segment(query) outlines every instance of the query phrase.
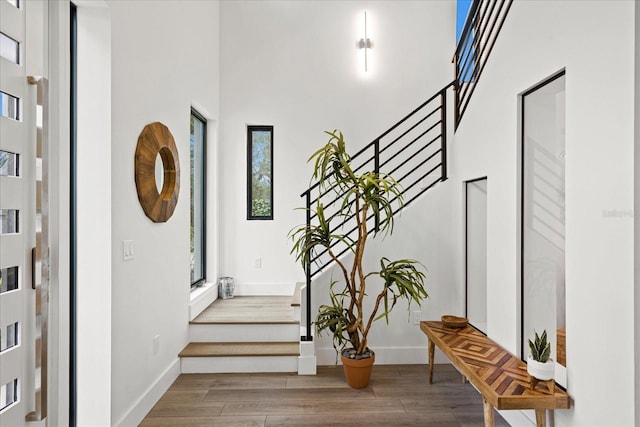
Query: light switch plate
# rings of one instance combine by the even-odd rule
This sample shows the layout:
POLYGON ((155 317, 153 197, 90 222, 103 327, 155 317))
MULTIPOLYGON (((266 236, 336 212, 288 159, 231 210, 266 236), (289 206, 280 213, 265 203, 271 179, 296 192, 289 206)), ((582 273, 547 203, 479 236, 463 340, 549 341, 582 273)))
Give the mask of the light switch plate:
POLYGON ((134 257, 134 252, 133 241, 131 240, 124 240, 123 243, 123 260, 125 261, 132 260, 134 257))

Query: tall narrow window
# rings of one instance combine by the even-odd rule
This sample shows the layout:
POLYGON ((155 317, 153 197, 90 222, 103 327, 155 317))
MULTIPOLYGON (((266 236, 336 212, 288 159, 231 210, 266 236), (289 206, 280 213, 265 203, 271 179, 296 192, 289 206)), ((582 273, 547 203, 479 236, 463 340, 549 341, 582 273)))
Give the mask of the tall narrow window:
POLYGON ((206 195, 205 197, 206 181, 206 119, 192 108, 190 120, 190 197, 191 204, 190 238, 191 272, 191 286, 196 286, 204 282, 206 278, 205 259, 206 250, 205 229, 206 195))
POLYGON ((247 139, 247 219, 252 220, 273 220, 273 126, 248 126, 247 139))

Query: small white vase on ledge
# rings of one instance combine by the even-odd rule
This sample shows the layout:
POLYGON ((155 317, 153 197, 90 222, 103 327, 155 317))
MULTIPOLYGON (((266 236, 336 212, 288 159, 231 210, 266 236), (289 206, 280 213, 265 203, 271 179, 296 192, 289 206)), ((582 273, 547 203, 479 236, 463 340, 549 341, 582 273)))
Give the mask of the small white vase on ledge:
POLYGON ((552 358, 545 362, 539 362, 534 360, 530 355, 527 360, 527 372, 533 377, 539 380, 545 381, 550 380, 554 378, 555 364, 552 358))

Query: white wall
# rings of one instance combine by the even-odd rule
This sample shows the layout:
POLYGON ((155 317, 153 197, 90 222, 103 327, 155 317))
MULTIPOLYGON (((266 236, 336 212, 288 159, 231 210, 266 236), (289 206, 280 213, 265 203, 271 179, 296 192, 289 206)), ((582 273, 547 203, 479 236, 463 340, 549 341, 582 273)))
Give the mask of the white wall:
POLYGON ((304 211, 295 211, 305 202, 298 196, 308 187, 311 171, 305 160, 327 140, 323 130, 342 129, 351 153, 368 143, 441 88, 452 79, 451 56, 454 49, 455 27, 455 4, 451 2, 342 1, 268 2, 234 1, 221 3, 221 98, 222 190, 221 273, 235 277, 238 288, 247 284, 267 286, 274 283, 293 283, 304 279, 303 270, 289 253, 291 246, 286 234, 304 221, 304 211), (274 125, 274 221, 246 221, 246 128, 247 124, 274 125), (369 74, 363 77, 355 42, 363 36, 364 11, 367 11, 368 34, 373 44, 369 74), (254 268, 255 258, 262 258, 262 268, 254 268))
POLYGON ((486 175, 492 183, 488 203, 488 334, 517 355, 519 348, 519 211, 518 94, 566 67, 566 273, 567 357, 568 391, 574 400, 574 408, 555 412, 555 426, 630 426, 634 424, 634 352, 634 259, 633 250, 634 162, 634 91, 634 1, 586 2, 561 1, 540 3, 520 1, 514 3, 489 61, 453 143, 452 168, 454 179, 460 181, 486 175), (611 211, 620 212, 613 216, 605 214, 611 211))
MULTIPOLYGON (((219 6, 217 1, 110 1, 112 24, 112 252, 112 326, 111 377, 112 423, 130 425, 140 422, 141 408, 154 403, 153 398, 163 388, 155 382, 167 381, 179 371, 177 355, 187 343, 190 272, 189 265, 189 108, 194 105, 208 115, 213 127, 218 119, 219 85, 218 49, 219 41, 219 6), (155 121, 163 122, 173 134, 179 152, 181 189, 174 215, 165 223, 156 224, 146 217, 138 201, 134 178, 134 155, 138 137, 144 126, 155 121), (122 261, 122 240, 133 240, 135 257, 130 261, 122 261), (158 334, 160 338, 159 352, 153 353, 153 339, 158 334)), ((210 182, 216 183, 217 164, 211 163, 209 171, 210 182)), ((214 202, 209 211, 215 213, 216 207, 214 202)), ((215 138, 210 138, 209 144, 216 144, 215 138)), ((216 277, 217 271, 209 271, 210 275, 216 277)))

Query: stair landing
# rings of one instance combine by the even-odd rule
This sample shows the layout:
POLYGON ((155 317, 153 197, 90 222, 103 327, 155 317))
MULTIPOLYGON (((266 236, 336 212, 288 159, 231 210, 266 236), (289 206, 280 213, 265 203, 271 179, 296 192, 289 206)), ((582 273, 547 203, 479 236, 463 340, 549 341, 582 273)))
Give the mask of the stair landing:
POLYGON ((193 320, 189 323, 194 324, 230 324, 247 323, 251 324, 270 323, 292 324, 299 323, 294 317, 294 313, 292 305, 292 298, 289 296, 240 296, 229 299, 218 299, 193 320))

